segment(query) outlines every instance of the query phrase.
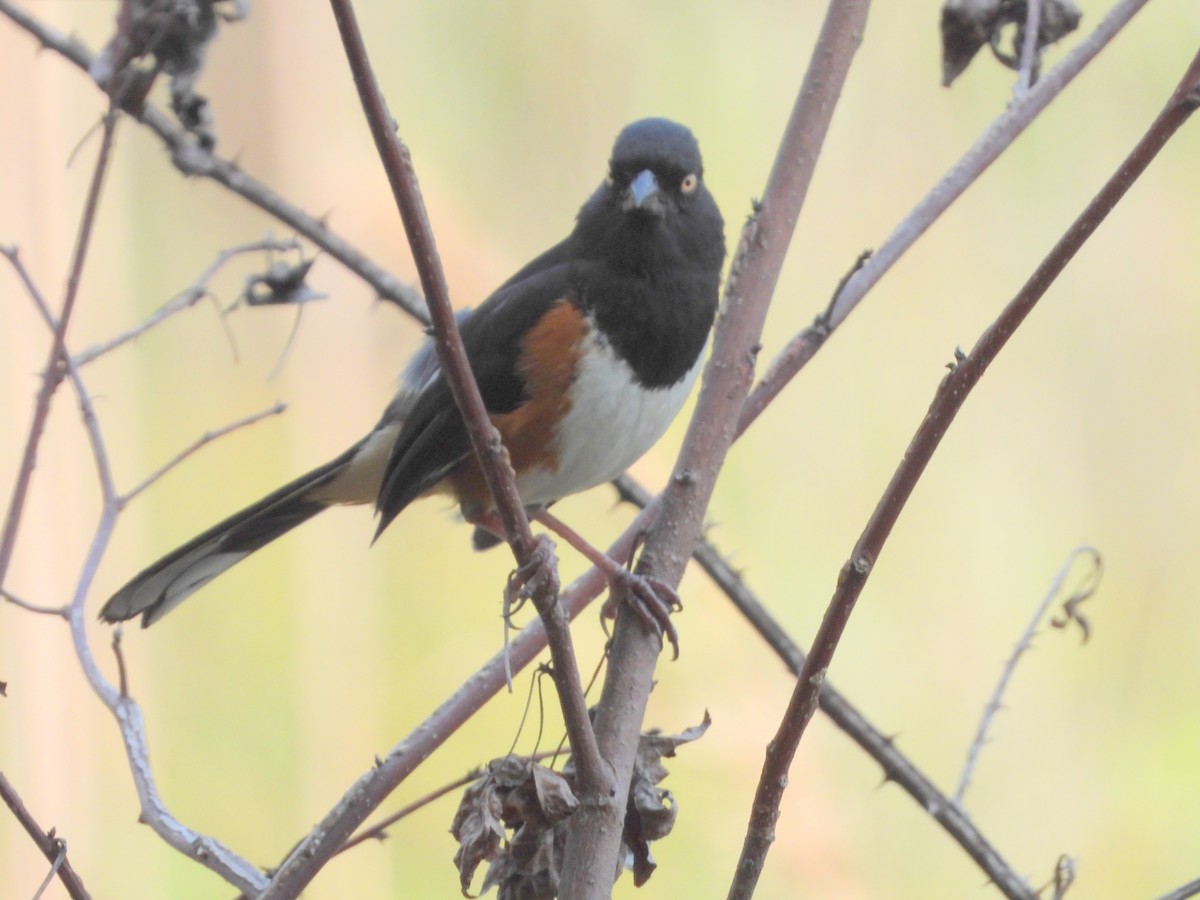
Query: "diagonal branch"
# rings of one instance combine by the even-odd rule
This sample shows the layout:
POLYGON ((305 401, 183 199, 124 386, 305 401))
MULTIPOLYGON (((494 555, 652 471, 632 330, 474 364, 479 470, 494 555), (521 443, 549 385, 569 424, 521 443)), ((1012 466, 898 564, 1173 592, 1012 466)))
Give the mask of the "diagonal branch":
POLYGON ((116 110, 111 108, 104 118, 100 148, 86 197, 71 261, 62 307, 53 329, 50 350, 41 377, 41 383, 35 402, 33 414, 15 484, 0 536, 0 587, 4 582, 15 545, 26 498, 33 477, 39 446, 49 412, 52 398, 62 378, 65 355, 65 337, 76 303, 81 276, 97 214, 101 189, 109 166, 116 125, 116 110))
POLYGON ((581 784, 602 791, 612 789, 596 746, 566 617, 558 602, 558 579, 555 561, 542 550, 547 546, 534 538, 517 487, 508 454, 488 414, 470 366, 449 297, 449 291, 411 159, 406 146, 397 137, 381 91, 374 76, 350 0, 331 0, 366 116, 390 182, 429 305, 440 366, 469 432, 471 443, 521 573, 540 566, 543 572, 530 583, 532 601, 545 622, 554 665, 554 679, 564 714, 573 757, 581 784))
MULTIPOLYGON (((821 686, 819 705, 822 712, 883 770, 885 780, 896 784, 970 856, 993 883, 1015 889, 1023 887, 1025 883, 960 807, 947 796, 897 747, 893 738, 877 728, 826 680, 821 686)), ((753 627, 793 675, 799 675, 806 655, 792 640, 723 556, 706 538, 702 537, 697 543, 693 556, 710 578, 753 627)), ((622 498, 640 507, 652 502, 651 494, 627 476, 619 480, 618 488, 622 498)))
MULTIPOLYGON (((1054 280, 1176 131, 1200 104, 1200 54, 1196 55, 1165 107, 1140 141, 980 339, 970 354, 962 357, 940 385, 932 403, 838 579, 838 583, 775 739, 769 744, 730 898, 751 896, 772 839, 788 771, 801 737, 812 717, 831 659, 857 600, 898 517, 950 425, 975 385, 1054 280)), ((1009 896, 1031 897, 1027 889, 1009 896)))
POLYGON ((964 803, 965 796, 984 747, 988 741, 988 734, 995 717, 1003 708, 1003 697, 1014 675, 1020 658, 1032 648, 1035 635, 1050 606, 1061 593, 1067 578, 1079 558, 1086 557, 1089 563, 1083 586, 1075 591, 1063 605, 1076 605, 1079 601, 1090 597, 1098 588, 1103 568, 1100 553, 1094 548, 1086 545, 1075 548, 1067 557, 1005 663, 998 681, 982 713, 954 794, 954 802, 961 807, 964 803))
MULTIPOLYGON (((732 263, 713 346, 700 395, 671 483, 663 495, 662 509, 647 540, 638 570, 677 585, 698 537, 716 478, 734 435, 734 424, 753 377, 753 364, 767 310, 840 92, 865 27, 868 0, 832 0, 765 188, 759 210, 747 223, 732 263)), ((645 709, 661 644, 633 615, 618 615, 604 686, 595 719, 600 750, 615 772, 616 793, 605 797, 582 797, 582 805, 574 817, 564 860, 560 893, 571 898, 604 898, 612 888, 608 878, 596 874, 616 871, 629 786, 645 709)))
POLYGON ((51 875, 57 874, 69 896, 74 900, 88 900, 91 896, 74 870, 66 856, 67 848, 65 840, 57 836, 53 828, 48 834, 38 824, 4 774, 0 771, 0 799, 8 808, 53 867, 51 875))
MULTIPOLYGON (((158 792, 149 758, 145 726, 140 707, 126 692, 123 680, 119 687, 112 685, 102 673, 89 644, 84 613, 87 596, 125 498, 118 496, 110 467, 106 446, 89 392, 75 363, 63 345, 63 372, 72 382, 95 463, 103 501, 101 514, 72 599, 64 608, 53 611, 67 619, 77 659, 89 685, 117 721, 141 807, 141 821, 148 825, 170 846, 202 864, 241 889, 259 891, 266 883, 266 878, 254 867, 215 839, 190 830, 170 813, 158 792)), ((57 332, 57 323, 43 296, 14 253, 6 252, 51 332, 57 332)))
MULTIPOLYGON (((237 164, 221 157, 202 147, 168 115, 148 102, 139 110, 126 110, 137 120, 156 134, 170 151, 173 164, 185 176, 209 179, 223 186, 305 237, 372 286, 379 296, 395 303, 422 324, 428 324, 428 316, 419 292, 381 267, 318 219, 239 168, 237 164)), ((9 0, 0 0, 0 12, 39 41, 42 46, 59 54, 88 74, 96 55, 81 43, 44 24, 9 0)))
MULTIPOLYGON (((569 629, 569 619, 559 599, 556 561, 533 535, 519 495, 507 453, 489 417, 461 340, 439 256, 408 149, 396 136, 394 124, 372 70, 351 0, 330 0, 371 133, 393 191, 427 300, 441 369, 467 427, 473 448, 521 572, 537 568, 539 574, 530 584, 532 600, 544 624, 554 662, 554 678, 580 783, 595 792, 611 792, 611 785, 593 733, 569 629)), ((352 815, 338 817, 336 834, 320 829, 298 847, 277 871, 265 896, 292 896, 301 890, 374 808, 363 805, 352 815)))
POLYGON ((745 431, 773 399, 812 358, 828 336, 849 316, 872 288, 931 225, 957 200, 1070 82, 1116 35, 1149 0, 1120 0, 1092 32, 1031 88, 1008 106, 890 234, 886 240, 843 285, 829 311, 815 326, 800 333, 778 354, 747 399, 738 424, 738 435, 745 431))

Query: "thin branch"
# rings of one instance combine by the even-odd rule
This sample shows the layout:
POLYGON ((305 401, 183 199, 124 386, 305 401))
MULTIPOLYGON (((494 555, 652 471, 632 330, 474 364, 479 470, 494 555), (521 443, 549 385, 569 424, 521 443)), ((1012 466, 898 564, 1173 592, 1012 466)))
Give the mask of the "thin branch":
MULTIPOLYGON (((931 406, 840 575, 837 586, 800 675, 786 713, 774 740, 769 744, 738 869, 738 891, 730 896, 747 897, 771 843, 790 764, 807 725, 811 720, 831 659, 857 600, 902 509, 955 416, 982 375, 1046 290, 1146 167, 1200 103, 1200 57, 1198 53, 1164 109, 1128 157, 1071 226, 992 325, 984 332, 970 355, 962 356, 940 385, 931 406)), ((1024 891, 1010 896, 1027 897, 1032 895, 1024 891)))
POLYGON ((285 403, 277 402, 272 406, 226 424, 218 428, 207 431, 135 486, 117 500, 122 507, 154 484, 160 479, 208 444, 235 431, 276 415, 282 414, 287 408, 285 403))
POLYGON ((1186 900, 1189 898, 1200 895, 1200 877, 1183 885, 1168 893, 1161 896, 1158 900, 1186 900))
MULTIPOLYGON (((213 839, 188 829, 170 814, 158 793, 148 755, 145 729, 140 708, 128 694, 122 665, 120 687, 116 688, 104 677, 92 653, 88 640, 84 615, 85 601, 122 504, 114 485, 106 447, 90 395, 77 367, 63 344, 61 357, 63 370, 72 383, 91 448, 103 500, 101 515, 72 600, 61 613, 68 620, 77 659, 92 689, 117 720, 141 806, 141 818, 172 847, 204 865, 240 889, 260 891, 267 879, 253 866, 213 839)), ((48 327, 57 335, 61 321, 55 319, 42 294, 14 252, 4 254, 14 266, 48 327)))
POLYGON ((1085 584, 1074 593, 1068 603, 1077 598, 1084 599, 1092 594, 1098 586, 1102 570, 1102 564, 1099 552, 1090 546, 1082 546, 1074 549, 1067 557, 1003 667, 1000 677, 982 714, 954 795, 954 801, 961 806, 994 719, 1003 706, 1003 697, 1015 673, 1018 662, 1024 653, 1032 648, 1033 639, 1050 606, 1061 593, 1066 580, 1081 556, 1090 557, 1090 566, 1085 577, 1085 584))
POLYGON ((459 778, 445 784, 433 791, 404 806, 356 834, 342 845, 337 851, 338 855, 368 840, 382 841, 387 838, 386 830, 397 822, 418 811, 438 799, 479 779, 485 770, 478 768, 459 778))
POLYGON ((260 892, 268 881, 259 870, 214 838, 200 834, 185 826, 169 812, 158 791, 150 762, 144 721, 140 707, 127 692, 125 684, 115 687, 105 678, 94 657, 87 636, 85 603, 120 510, 120 502, 113 489, 103 438, 96 419, 91 398, 76 368, 68 364, 100 475, 104 496, 103 509, 77 583, 76 590, 69 607, 68 620, 76 656, 91 687, 117 721, 141 807, 140 820, 149 826, 170 846, 203 865, 243 891, 260 892))
MULTIPOLYGON (((5 774, 0 770, 0 798, 53 867, 47 881, 56 874, 72 900, 90 900, 90 895, 67 858, 66 842, 55 834, 54 828, 48 834, 38 824, 5 774)), ((39 890, 39 896, 46 886, 45 882, 39 890)))
POLYGON ((6 589, 0 588, 0 597, 17 607, 34 614, 55 616, 66 619, 68 612, 68 608, 63 606, 57 607, 40 605, 25 600, 6 589))
POLYGON ((597 790, 612 790, 596 745, 566 617, 559 603, 557 565, 547 543, 534 539, 507 452, 488 414, 465 352, 432 230, 408 149, 395 133, 395 126, 371 67, 363 38, 356 20, 352 0, 330 0, 364 110, 392 190, 429 307, 440 368, 464 420, 474 452, 521 573, 537 571, 529 585, 532 602, 545 623, 554 665, 554 678, 581 786, 597 790))
MULTIPOLYGON (((559 597, 556 565, 546 543, 535 540, 528 524, 505 448, 488 417, 459 335, 443 271, 408 150, 395 134, 395 127, 372 70, 350 0, 330 0, 371 133, 392 189, 429 306, 441 369, 465 422, 473 449, 502 520, 520 572, 538 571, 530 584, 532 600, 545 626, 554 660, 554 677, 580 781, 597 790, 611 789, 592 731, 569 630, 569 620, 559 597)), ((294 896, 306 885, 375 806, 360 804, 356 810, 334 809, 335 832, 328 831, 329 818, 287 858, 274 875, 265 896, 294 896)))
POLYGON ((213 262, 183 291, 167 302, 141 322, 104 342, 85 349, 74 356, 75 364, 81 368, 103 355, 135 339, 177 313, 189 308, 208 295, 208 284, 221 268, 238 256, 251 253, 269 251, 283 252, 300 249, 298 242, 291 240, 280 241, 272 238, 231 247, 220 251, 213 262))
MULTIPOLYGON (((170 151, 173 164, 185 176, 210 179, 231 191, 309 240, 368 283, 379 296, 394 303, 422 324, 428 324, 428 316, 419 292, 378 265, 343 238, 328 228, 325 223, 273 191, 267 186, 241 170, 235 162, 223 158, 202 147, 166 113, 148 102, 139 110, 129 111, 132 116, 155 133, 170 151)), ((0 0, 0 12, 39 41, 44 47, 58 53, 88 74, 95 55, 80 42, 47 26, 8 0, 0 0)))
POLYGON ((1009 105, 896 227, 885 241, 851 277, 840 292, 820 328, 810 328, 799 334, 778 354, 747 399, 738 423, 737 434, 741 434, 815 354, 827 336, 844 321, 871 289, 915 242, 1024 130, 1042 111, 1119 32, 1149 0, 1121 0, 1110 11, 1091 34, 1076 46, 1023 96, 1009 105))
MULTIPOLYGON (((663 494, 662 510, 650 532, 637 571, 677 586, 703 526, 703 519, 718 474, 734 435, 734 424, 753 378, 753 367, 765 318, 837 101, 865 26, 869 0, 832 0, 783 136, 757 212, 747 223, 732 262, 703 385, 671 482, 663 494)), ((607 797, 584 797, 570 828, 559 891, 571 898, 605 898, 611 890, 611 881, 600 873, 616 871, 632 771, 661 642, 630 615, 618 615, 604 684, 595 717, 597 738, 603 758, 613 767, 617 790, 607 797)))
MULTIPOLYGON (((33 414, 8 511, 0 535, 0 586, 4 583, 14 548, 26 499, 36 464, 38 450, 49 412, 52 398, 61 380, 65 337, 75 306, 81 277, 98 208, 101 188, 109 166, 116 125, 116 111, 111 109, 104 118, 101 143, 85 200, 70 266, 62 307, 55 323, 49 354, 42 372, 41 383, 35 402, 33 414)), ((15 263, 15 253, 8 258, 15 263)))
MULTIPOLYGON (((885 782, 893 782, 912 798, 920 809, 940 825, 976 863, 989 879, 1007 892, 1015 892, 1025 888, 1025 882, 978 829, 966 813, 938 788, 896 745, 894 739, 875 727, 827 680, 821 687, 818 706, 840 730, 882 768, 885 782)), ((697 542, 694 557, 709 576, 794 675, 800 674, 805 655, 744 582, 740 576, 706 537, 697 542)), ((616 483, 622 498, 640 507, 652 501, 651 495, 627 475, 616 483)))
POLYGON ((1018 98, 1027 92, 1034 82, 1035 72, 1039 62, 1039 34, 1041 22, 1041 0, 1026 0, 1027 7, 1022 46, 1020 52, 1020 56, 1017 83, 1013 94, 1018 98))

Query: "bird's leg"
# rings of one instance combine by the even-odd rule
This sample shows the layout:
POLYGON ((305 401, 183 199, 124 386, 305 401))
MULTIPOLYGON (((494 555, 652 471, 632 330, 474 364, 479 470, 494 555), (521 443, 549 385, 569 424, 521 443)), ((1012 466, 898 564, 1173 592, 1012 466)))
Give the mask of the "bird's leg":
POLYGON ((579 552, 604 574, 610 584, 610 598, 601 610, 606 618, 615 618, 617 604, 622 600, 630 605, 646 627, 661 639, 671 642, 674 659, 679 654, 678 633, 670 617, 671 612, 682 609, 682 601, 673 587, 659 578, 634 573, 621 563, 592 545, 574 530, 544 508, 532 512, 531 517, 545 526, 579 552))

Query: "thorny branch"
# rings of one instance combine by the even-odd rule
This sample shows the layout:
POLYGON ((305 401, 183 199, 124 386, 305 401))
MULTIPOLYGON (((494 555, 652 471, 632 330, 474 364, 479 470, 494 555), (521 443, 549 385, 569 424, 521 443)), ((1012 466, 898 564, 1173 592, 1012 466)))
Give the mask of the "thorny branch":
MULTIPOLYGON (((894 738, 879 730, 826 680, 821 687, 819 705, 822 712, 865 753, 881 767, 885 782, 893 782, 950 835, 976 863, 991 881, 999 885, 1023 886, 1024 882, 978 829, 967 814, 937 787, 897 746, 894 738)), ((793 675, 799 675, 806 656, 728 562, 706 537, 702 537, 695 548, 694 557, 710 578, 786 666, 793 675)), ((642 507, 654 501, 649 493, 626 476, 618 480, 617 487, 622 499, 642 507)))
POLYGON ((743 433, 771 401, 812 358, 828 336, 840 326, 878 282, 930 226, 953 204, 1095 57, 1149 0, 1120 0, 1089 35, 1064 56, 1060 62, 994 120, 972 146, 918 202, 875 252, 852 274, 834 300, 829 312, 814 326, 801 332, 774 358, 747 399, 738 423, 738 434, 743 433))
MULTIPOLYGON (((212 178, 278 216, 311 238, 333 255, 340 259, 376 288, 382 296, 398 296, 406 291, 392 292, 397 283, 381 270, 375 270, 368 261, 349 262, 330 247, 318 240, 297 224, 298 219, 288 217, 297 213, 303 218, 303 213, 274 195, 268 190, 240 173, 234 165, 186 146, 186 140, 178 135, 172 136, 173 123, 160 114, 161 120, 156 122, 156 111, 149 107, 141 120, 155 130, 174 151, 176 164, 183 171, 212 178), (195 167, 189 172, 188 165, 195 167)), ((86 67, 89 56, 85 50, 77 44, 46 29, 5 0, 0 0, 0 11, 36 35, 48 46, 56 50, 77 64, 86 67)), ((567 591, 564 596, 582 596, 590 590, 593 596, 599 589, 599 580, 593 571, 576 583, 580 589, 573 595, 571 591, 567 591)), ((1110 19, 1119 14, 1132 15, 1142 4, 1138 2, 1126 2, 1118 6, 1093 37, 1093 40, 1107 25, 1111 25, 1110 19)), ((741 430, 766 406, 765 400, 755 412, 748 406, 743 412, 741 430)), ((311 218, 308 223, 320 232, 325 230, 323 224, 311 218)), ((415 299, 410 310, 419 317, 420 313, 415 299)), ((335 246, 340 239, 330 233, 328 238, 335 246)), ((535 623, 526 631, 538 632, 539 626, 535 623)), ((409 289, 406 295, 416 299, 416 294, 409 289)), ((529 656, 535 655, 539 647, 534 647, 529 656)), ((353 258, 353 251, 349 252, 348 257, 353 258)), ((1114 34, 1119 25, 1111 29, 1114 34)))
MULTIPOLYGON (((236 162, 224 158, 203 147, 168 115, 152 104, 147 103, 132 116, 156 134, 170 151, 172 162, 182 175, 212 180, 288 226, 336 259, 370 285, 380 297, 394 303, 422 324, 428 324, 428 316, 419 292, 372 261, 342 237, 330 230, 323 220, 311 215, 241 169, 236 162)), ((8 0, 0 0, 0 12, 33 36, 46 48, 58 53, 88 74, 96 56, 79 42, 47 26, 8 0)))
MULTIPOLYGON (((445 277, 408 149, 399 140, 371 66, 351 0, 330 0, 371 133, 392 189, 429 306, 440 366, 466 424, 472 447, 500 516, 520 572, 536 572, 528 584, 531 599, 543 621, 554 661, 554 678, 580 782, 593 792, 611 792, 612 786, 593 733, 569 629, 569 620, 559 599, 557 565, 547 540, 534 538, 519 495, 508 454, 488 416, 459 335, 445 277)), ((305 886, 372 810, 365 806, 339 819, 337 832, 319 828, 286 859, 274 876, 265 896, 293 896, 305 886)))
MULTIPOLYGON (((1196 56, 1162 111, 1130 154, 1070 227, 991 326, 983 333, 972 352, 959 358, 939 388, 930 407, 838 579, 838 583, 804 665, 778 733, 768 748, 738 869, 737 888, 730 897, 748 897, 771 842, 790 765, 804 731, 812 717, 831 659, 857 600, 898 517, 955 416, 982 375, 1059 274, 1176 131, 1196 109, 1200 98, 1200 54, 1196 56)), ((1025 897, 1029 892, 1019 892, 1010 896, 1025 897)))
MULTIPOLYGON (((116 688, 106 679, 95 659, 86 632, 85 601, 123 504, 135 491, 123 497, 118 494, 109 463, 107 450, 91 398, 77 366, 64 345, 62 358, 66 377, 71 380, 79 404, 85 430, 91 446, 103 500, 102 511, 72 599, 65 608, 58 611, 68 622, 76 655, 90 686, 117 721, 141 806, 141 817, 167 844, 211 869, 230 883, 244 890, 260 890, 266 883, 265 877, 252 865, 235 854, 214 838, 198 834, 182 824, 169 812, 158 793, 149 759, 145 727, 140 707, 126 692, 124 683, 116 688)), ((56 321, 41 293, 33 283, 14 252, 5 255, 16 268, 32 299, 52 332, 56 321)), ((176 465, 187 454, 176 458, 176 465)))
POLYGON ((1073 620, 1081 624, 1086 641, 1087 632, 1086 621, 1075 611, 1078 604, 1092 595, 1098 587, 1102 571, 1101 555, 1092 547, 1082 546, 1072 551, 1060 569, 1002 669, 1001 676, 982 714, 954 795, 955 803, 962 805, 994 718, 1003 707, 1003 697, 1014 674, 1019 660, 1023 654, 1032 649, 1033 639, 1050 606, 1062 592, 1067 578, 1080 558, 1086 557, 1089 565, 1083 584, 1064 602, 1065 622, 1073 620))
POLYGON ((51 869, 38 894, 43 892, 50 879, 57 875, 72 900, 89 900, 90 896, 78 874, 73 869, 67 857, 67 845, 64 839, 56 835, 53 827, 48 833, 40 827, 9 780, 0 770, 0 798, 50 863, 51 869))
MULTIPOLYGON (((637 570, 677 585, 699 535, 716 480, 734 436, 734 425, 753 378, 754 363, 767 311, 843 85, 865 29, 869 0, 832 0, 785 129, 756 214, 747 222, 733 259, 700 393, 671 481, 662 496, 662 510, 647 539, 637 570)), ((602 900, 612 887, 595 874, 611 870, 618 857, 627 794, 646 705, 653 683, 659 643, 628 616, 617 617, 602 694, 595 715, 597 739, 604 758, 612 765, 616 780, 615 798, 585 798, 573 821, 565 855, 560 891, 568 897, 602 900)))

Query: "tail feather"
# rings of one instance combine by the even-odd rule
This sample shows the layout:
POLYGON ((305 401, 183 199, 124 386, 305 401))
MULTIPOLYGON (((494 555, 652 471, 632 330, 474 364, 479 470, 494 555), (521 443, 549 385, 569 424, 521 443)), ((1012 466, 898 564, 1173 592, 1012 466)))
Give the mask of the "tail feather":
POLYGON ((212 527, 149 566, 113 595, 100 611, 100 619, 109 622, 119 622, 142 615, 142 627, 148 627, 177 606, 198 589, 249 555, 335 503, 339 498, 322 495, 324 490, 343 473, 361 448, 360 444, 328 463, 308 473, 212 527))

